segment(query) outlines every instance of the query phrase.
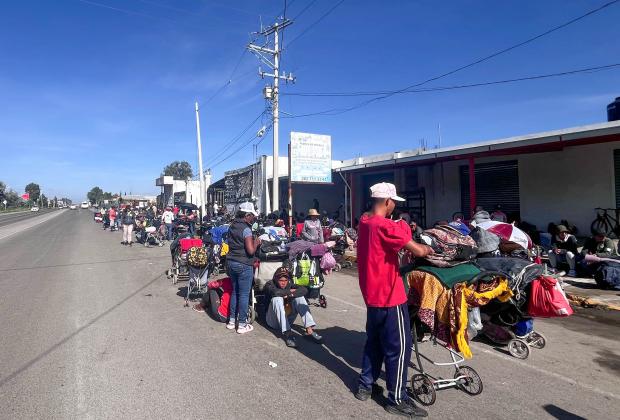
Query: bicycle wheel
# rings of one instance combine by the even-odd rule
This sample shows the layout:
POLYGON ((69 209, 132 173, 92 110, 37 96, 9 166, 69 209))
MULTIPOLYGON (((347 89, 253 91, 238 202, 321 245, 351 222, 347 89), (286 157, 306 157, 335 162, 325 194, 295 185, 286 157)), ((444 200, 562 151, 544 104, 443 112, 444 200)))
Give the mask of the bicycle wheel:
POLYGON ((596 217, 598 218, 594 220, 591 225, 591 233, 593 234, 595 231, 600 230, 604 232, 608 235, 613 231, 612 227, 605 218, 601 217, 596 217))

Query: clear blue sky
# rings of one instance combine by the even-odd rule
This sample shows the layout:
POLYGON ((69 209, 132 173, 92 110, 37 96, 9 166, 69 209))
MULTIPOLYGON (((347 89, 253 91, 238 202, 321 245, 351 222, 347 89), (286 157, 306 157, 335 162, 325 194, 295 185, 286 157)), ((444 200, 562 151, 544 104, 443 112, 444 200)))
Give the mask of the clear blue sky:
MULTIPOLYGON (((284 1, 164 0, 22 0, 2 3, 0 27, 0 179, 20 192, 28 182, 37 181, 48 195, 66 195, 80 201, 93 185, 112 192, 157 193, 154 181, 167 162, 186 159, 197 168, 193 101, 206 102, 227 80, 240 57, 252 31, 259 29, 259 15, 266 24, 282 11, 284 1)), ((528 38, 604 4, 605 0, 457 1, 453 2, 347 0, 284 51, 282 69, 296 73, 297 85, 283 87, 282 92, 366 91, 401 88, 467 63, 528 38)), ((414 148, 423 136, 432 147, 437 141, 437 123, 441 123, 445 146, 606 121, 605 105, 620 94, 620 69, 603 72, 497 86, 396 96, 346 114, 283 120, 281 126, 282 154, 290 131, 332 134, 335 159, 414 148)), ((570 26, 501 56, 427 85, 445 86, 550 73, 620 62, 620 3, 570 26)), ((259 61, 249 53, 244 55, 230 84, 202 108, 203 147, 206 162, 265 108, 261 92, 264 82, 254 73, 259 61)), ((282 96, 281 110, 295 115, 358 103, 365 98, 327 98, 282 96)), ((318 0, 286 30, 284 46, 322 16, 336 1, 318 0)), ((217 179, 227 170, 251 163, 251 145, 213 169, 217 179)), ((297 15, 311 0, 289 0, 288 18, 297 15)), ((260 154, 270 154, 270 135, 259 145, 260 154)), ((247 133, 256 132, 258 124, 247 133)))

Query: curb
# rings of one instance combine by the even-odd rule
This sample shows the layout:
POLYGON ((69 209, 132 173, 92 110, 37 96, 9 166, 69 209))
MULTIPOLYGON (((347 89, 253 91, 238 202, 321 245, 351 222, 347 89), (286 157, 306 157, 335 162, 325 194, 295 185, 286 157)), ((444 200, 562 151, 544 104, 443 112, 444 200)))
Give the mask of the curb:
POLYGON ((593 308, 603 310, 607 310, 620 311, 620 306, 611 304, 605 303, 597 299, 590 297, 583 296, 571 293, 566 293, 568 300, 574 305, 586 308, 593 308))

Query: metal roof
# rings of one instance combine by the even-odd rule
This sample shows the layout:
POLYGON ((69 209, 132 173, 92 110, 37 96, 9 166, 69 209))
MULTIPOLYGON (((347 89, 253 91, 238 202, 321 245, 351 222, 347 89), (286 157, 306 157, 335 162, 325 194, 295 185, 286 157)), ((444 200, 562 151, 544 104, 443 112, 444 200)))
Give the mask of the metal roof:
POLYGON ((494 152, 508 151, 512 149, 561 143, 562 145, 569 146, 577 140, 606 136, 620 135, 620 121, 608 122, 526 135, 441 148, 427 150, 415 149, 343 160, 339 166, 332 169, 337 172, 350 171, 365 168, 400 164, 418 161, 431 161, 457 157, 461 155, 473 155, 494 152))

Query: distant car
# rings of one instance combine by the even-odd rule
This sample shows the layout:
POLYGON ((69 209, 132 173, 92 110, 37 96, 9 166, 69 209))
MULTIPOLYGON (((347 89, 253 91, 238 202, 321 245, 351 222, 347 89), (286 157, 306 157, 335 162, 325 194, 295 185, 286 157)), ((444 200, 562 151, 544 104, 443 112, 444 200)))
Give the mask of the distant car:
POLYGON ((77 208, 77 206, 75 205, 70 205, 69 209, 70 208, 72 210, 76 210, 77 208))
POLYGON ((81 208, 84 209, 88 209, 90 207, 90 203, 87 201, 85 201, 81 203, 81 208))
POLYGON ((29 210, 32 212, 37 212, 39 211, 39 207, 38 206, 34 206, 29 210))

